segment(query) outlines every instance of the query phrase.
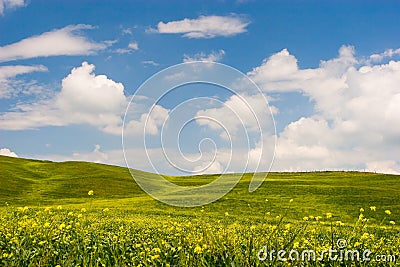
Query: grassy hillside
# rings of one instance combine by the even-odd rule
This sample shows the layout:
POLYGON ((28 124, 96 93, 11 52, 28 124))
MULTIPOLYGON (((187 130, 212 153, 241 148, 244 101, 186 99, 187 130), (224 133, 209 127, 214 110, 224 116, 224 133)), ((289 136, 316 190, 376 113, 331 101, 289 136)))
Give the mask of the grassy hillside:
MULTIPOLYGON (((212 213, 219 214, 227 212, 239 218, 256 218, 267 212, 278 214, 285 213, 288 218, 298 219, 310 215, 318 215, 332 212, 343 220, 351 220, 357 216, 361 207, 367 210, 371 206, 375 206, 382 210, 389 209, 393 211, 393 215, 396 220, 400 219, 400 176, 370 173, 346 172, 314 172, 312 173, 270 173, 262 186, 253 193, 248 193, 249 175, 245 175, 234 189, 222 199, 205 207, 212 213), (293 202, 289 203, 290 198, 293 202)), ((66 162, 58 163, 47 161, 32 160, 0 156, 0 205, 29 206, 67 205, 75 206, 85 205, 89 202, 94 205, 125 209, 148 214, 168 214, 172 213, 192 216, 198 208, 177 208, 168 206, 154 200, 145 194, 137 185, 126 168, 86 162, 66 162), (89 197, 87 192, 92 189, 95 193, 93 197, 89 197)), ((174 183, 184 185, 195 185, 207 183, 215 179, 214 174, 188 177, 167 177, 174 183)), ((147 174, 136 170, 137 175, 147 174)))
MULTIPOLYGON (((0 157, 0 266, 333 266, 396 266, 399 258, 400 240, 399 222, 400 188, 398 176, 369 173, 342 172, 288 173, 270 173, 262 186, 252 194, 248 192, 250 175, 245 175, 231 192, 221 199, 204 207, 180 208, 169 206, 152 199, 137 186, 127 169, 119 167, 83 162, 67 162, 59 163, 0 157), (347 249, 367 250, 372 251, 371 262, 362 262, 351 258, 341 262, 323 257, 323 252, 330 248, 338 248, 338 239, 349 243, 347 249), (259 252, 265 246, 273 250, 315 250, 319 259, 292 259, 288 262, 270 258, 259 259, 259 252), (380 254, 392 260, 381 263, 376 260, 380 254), (89 190, 95 191, 93 196, 88 195, 89 190)), ((167 177, 172 182, 188 186, 208 183, 218 177, 212 174, 188 177, 167 177)), ((134 170, 135 175, 149 176, 154 175, 134 170)))

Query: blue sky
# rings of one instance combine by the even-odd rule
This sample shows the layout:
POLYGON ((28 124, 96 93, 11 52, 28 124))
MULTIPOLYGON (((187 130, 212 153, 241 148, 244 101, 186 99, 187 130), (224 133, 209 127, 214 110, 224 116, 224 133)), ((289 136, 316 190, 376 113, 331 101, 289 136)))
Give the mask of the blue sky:
MULTIPOLYGON (((350 169, 400 173, 399 138, 400 90, 399 85, 400 69, 399 2, 352 1, 241 1, 46 1, 0 0, 0 148, 2 154, 23 157, 56 160, 82 160, 125 165, 121 142, 122 120, 126 106, 141 84, 158 72, 176 64, 198 60, 208 60, 232 66, 250 77, 268 99, 276 124, 276 135, 269 125, 255 131, 245 112, 241 121, 250 135, 247 151, 244 147, 233 148, 234 152, 244 156, 229 161, 229 143, 214 123, 195 120, 186 128, 179 143, 187 158, 172 152, 174 161, 189 170, 209 172, 236 171, 239 162, 249 162, 248 170, 254 170, 253 160, 261 163, 258 170, 269 170, 272 151, 262 154, 260 144, 270 145, 276 140, 275 158, 272 170, 303 170, 350 169), (209 138, 202 145, 203 158, 192 162, 188 158, 199 159, 198 143, 205 138, 209 138)), ((177 105, 191 98, 207 97, 218 99, 218 103, 199 99, 181 110, 182 114, 213 116, 230 130, 237 131, 226 107, 237 108, 235 95, 244 96, 256 110, 262 105, 256 101, 261 97, 247 88, 238 90, 235 94, 214 86, 204 84, 187 86, 164 99, 158 104, 153 117, 148 114, 149 107, 156 103, 150 99, 135 98, 136 106, 130 107, 134 128, 143 127, 142 115, 152 118, 155 129, 147 134, 153 163, 159 172, 181 174, 165 160, 160 137, 164 123, 177 105)), ((146 156, 141 140, 145 137, 134 133, 129 137, 134 140, 126 150, 131 167, 154 171, 146 156)), ((256 111, 258 118, 269 120, 271 114, 262 109, 256 111)), ((234 132, 231 137, 243 140, 244 136, 236 136, 234 132)))

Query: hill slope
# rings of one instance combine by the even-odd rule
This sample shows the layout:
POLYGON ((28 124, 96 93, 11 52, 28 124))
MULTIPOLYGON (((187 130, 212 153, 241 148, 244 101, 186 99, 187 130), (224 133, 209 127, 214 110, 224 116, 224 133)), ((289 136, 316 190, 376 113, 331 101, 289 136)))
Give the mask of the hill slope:
MULTIPOLYGON (((211 211, 219 214, 227 211, 240 217, 246 217, 256 216, 268 212, 279 214, 285 213, 287 217, 298 218, 311 214, 320 215, 326 212, 332 212, 339 215, 343 220, 356 218, 360 207, 367 209, 371 206, 377 206, 380 210, 392 209, 394 218, 399 219, 400 207, 400 176, 382 174, 350 172, 315 172, 313 173, 270 173, 262 186, 253 193, 248 193, 249 175, 245 175, 234 189, 222 199, 205 207, 211 211), (289 203, 289 199, 294 199, 293 203, 289 203)), ((159 214, 180 213, 190 215, 194 209, 176 208, 168 206, 152 199, 143 192, 135 182, 126 168, 86 162, 63 162, 59 163, 0 156, 0 207, 7 203, 13 205, 84 205, 90 201, 95 205, 132 209, 141 212, 159 214), (91 199, 86 193, 90 190, 94 190, 95 194, 91 199)), ((196 185, 210 182, 218 176, 212 175, 185 177, 168 177, 173 183, 188 185, 196 185)), ((141 175, 147 174, 139 171, 133 171, 141 175)))
POLYGON ((30 160, 0 156, 0 201, 4 201, 20 203, 50 202, 59 199, 77 199, 87 197, 88 190, 95 190, 96 194, 104 198, 113 198, 130 197, 143 193, 140 189, 134 182, 129 172, 126 168, 86 162, 65 162, 57 163, 48 161, 30 160))

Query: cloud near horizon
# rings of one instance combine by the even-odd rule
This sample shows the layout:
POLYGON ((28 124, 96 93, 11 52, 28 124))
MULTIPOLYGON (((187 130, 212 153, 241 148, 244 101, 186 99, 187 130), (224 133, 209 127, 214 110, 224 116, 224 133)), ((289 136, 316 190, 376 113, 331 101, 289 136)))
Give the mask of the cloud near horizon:
MULTIPOLYGON (((291 122, 276 136, 277 142, 273 171, 355 170, 400 174, 399 142, 400 126, 400 62, 392 59, 397 53, 384 53, 387 62, 376 64, 357 57, 353 46, 342 46, 336 58, 324 61, 316 68, 300 69, 297 63, 297 58, 285 48, 267 58, 258 66, 246 74, 255 81, 266 94, 288 92, 299 92, 314 103, 314 114, 300 118, 291 122)), ((61 92, 48 102, 16 106, 20 110, 1 114, 0 119, 0 129, 14 130, 40 127, 46 125, 65 125, 79 123, 92 125, 107 133, 119 134, 121 119, 121 107, 128 101, 123 91, 123 85, 115 82, 103 75, 94 75, 94 66, 84 62, 81 66, 73 69, 63 81, 61 92), (90 99, 85 104, 82 99, 90 99)), ((122 151, 103 151, 99 148, 93 152, 70 156, 74 159, 81 158, 85 160, 124 165, 122 151)), ((151 134, 158 134, 158 128, 168 116, 169 110, 159 106, 151 119, 151 134)), ((212 164, 209 171, 223 170, 228 161, 229 154, 227 150, 221 149, 216 162, 212 164)), ((163 174, 171 171, 160 149, 152 148, 148 152, 155 156, 163 174)), ((202 109, 199 115, 219 116, 223 119, 230 119, 223 108, 202 109)), ((143 127, 147 114, 138 112, 137 120, 131 122, 132 132, 143 127)), ((251 159, 255 155, 262 149, 257 144, 248 151, 237 151, 251 159)), ((138 160, 138 166, 129 166, 151 171, 151 166, 146 165, 145 161, 138 160)), ((199 123, 208 130, 220 132, 221 128, 215 129, 206 123, 199 123)), ((234 97, 226 100, 227 105, 238 107, 234 97)), ((204 158, 212 158, 212 154, 203 153, 204 158)), ((269 135, 264 137, 271 140, 275 137, 269 135)), ((222 134, 219 141, 227 140, 222 134)), ((271 98, 273 104, 280 100, 271 98)), ((254 125, 250 123, 246 126, 251 129, 254 125)), ((204 162, 195 169, 208 164, 204 162)), ((237 157, 238 162, 246 159, 237 157)), ((242 118, 248 117, 244 111, 242 118)), ((139 153, 133 149, 130 153, 139 153)), ((198 155, 194 154, 187 157, 194 157, 198 155)), ((255 103, 260 99, 254 98, 255 103)), ((232 122, 231 127, 236 127, 232 122)))
POLYGON ((18 155, 14 152, 7 148, 1 148, 0 151, 0 155, 5 156, 14 157, 18 157, 18 155))
MULTIPOLYGON (((400 146, 398 139, 400 135, 400 86, 400 61, 391 60, 383 64, 374 65, 356 57, 354 46, 341 46, 337 58, 321 62, 319 67, 314 69, 300 69, 297 64, 297 59, 285 49, 264 60, 261 65, 253 69, 248 74, 266 93, 279 92, 300 92, 314 102, 315 114, 309 117, 304 117, 287 125, 283 131, 279 134, 274 168, 282 170, 302 170, 353 169, 392 173, 400 173, 400 159, 398 153, 400 146)), ((396 53, 383 53, 388 59, 396 53)))

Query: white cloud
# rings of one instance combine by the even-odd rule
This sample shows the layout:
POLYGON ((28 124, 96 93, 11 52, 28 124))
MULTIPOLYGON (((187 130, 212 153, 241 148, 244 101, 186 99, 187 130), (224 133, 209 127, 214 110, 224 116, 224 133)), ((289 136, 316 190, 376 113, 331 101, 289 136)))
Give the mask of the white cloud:
POLYGON ((169 110, 159 105, 155 105, 150 112, 141 114, 139 119, 135 120, 136 119, 131 119, 127 115, 128 120, 126 122, 124 130, 124 135, 141 135, 145 132, 151 135, 155 135, 159 134, 159 127, 163 125, 169 114, 169 110))
MULTIPOLYGON (((391 61, 386 64, 376 65, 364 64, 364 60, 356 58, 354 48, 349 46, 343 46, 339 51, 338 57, 327 61, 321 61, 320 67, 312 69, 300 69, 297 64, 297 59, 285 49, 263 61, 261 65, 247 74, 256 81, 265 92, 282 92, 299 91, 310 98, 315 104, 316 113, 311 117, 303 118, 289 124, 279 136, 277 147, 274 169, 281 170, 352 169, 363 169, 368 167, 369 162, 399 162, 399 157, 397 152, 400 148, 398 141, 400 134, 400 74, 400 61, 391 61)), ((388 172, 396 167, 387 167, 388 172)))
MULTIPOLYGON (((241 94, 233 95, 216 107, 201 110, 196 113, 196 123, 200 126, 205 126, 209 130, 217 132, 221 139, 216 141, 217 146, 222 146, 218 151, 216 157, 216 161, 204 172, 211 173, 219 169, 231 172, 268 171, 273 158, 275 142, 275 128, 266 99, 263 95, 258 94, 254 95, 241 94)), ((196 167, 195 171, 208 165, 205 163, 196 167)), ((271 111, 275 114, 277 109, 272 107, 271 111)))
POLYGON ((200 165, 195 167, 193 170, 193 171, 196 175, 203 174, 219 174, 223 172, 224 170, 223 166, 217 161, 216 161, 209 163, 210 162, 205 162, 200 165))
POLYGON ((187 62, 200 61, 205 61, 216 62, 220 61, 225 54, 225 51, 221 49, 217 52, 213 51, 211 53, 207 54, 203 52, 198 53, 192 56, 186 55, 185 53, 183 60, 183 62, 187 62))
POLYGON ((15 79, 16 76, 25 74, 33 72, 42 72, 47 71, 46 67, 42 65, 27 66, 21 65, 16 65, 12 66, 0 66, 0 98, 9 98, 18 94, 22 91, 24 93, 29 93, 33 90, 38 88, 36 84, 31 82, 31 83, 21 81, 15 79))
POLYGON ((160 33, 171 34, 183 34, 184 37, 191 38, 212 38, 220 36, 225 36, 223 37, 232 36, 246 32, 246 27, 250 24, 247 20, 240 16, 234 15, 228 16, 201 16, 196 19, 190 19, 186 18, 182 20, 176 21, 166 22, 168 23, 160 22, 158 23, 156 32, 160 33))
MULTIPOLYGON (((196 116, 212 118, 214 120, 195 120, 200 125, 202 125, 214 130, 220 130, 224 139, 228 137, 235 137, 243 126, 248 131, 256 132, 267 131, 266 127, 270 127, 269 131, 273 130, 273 125, 270 116, 269 117, 270 111, 264 97, 258 94, 250 96, 246 94, 239 95, 233 95, 219 107, 201 110, 196 113, 196 116), (228 132, 229 136, 226 135, 225 131, 221 128, 220 123, 228 132), (219 124, 215 123, 215 121, 219 122, 219 124)), ((275 108, 271 110, 277 111, 275 108)))
POLYGON ((393 160, 390 160, 386 161, 382 161, 368 162, 366 165, 366 171, 372 172, 385 173, 391 174, 395 174, 399 175, 400 173, 400 164, 397 162, 393 160))
MULTIPOLYGON (((62 80, 62 86, 61 91, 53 95, 49 98, 28 104, 19 104, 11 111, 0 114, 0 130, 17 130, 34 129, 46 126, 63 126, 75 124, 83 124, 95 126, 104 132, 117 135, 122 134, 122 119, 129 101, 124 93, 124 86, 120 83, 115 82, 104 75, 94 75, 95 66, 84 61, 80 67, 73 68, 70 74, 62 80)), ((142 101, 139 103, 135 103, 131 110, 133 114, 129 114, 126 120, 126 125, 125 134, 132 135, 141 135, 146 123, 146 133, 151 135, 158 134, 158 130, 165 120, 169 111, 161 106, 155 105, 151 111, 147 112, 144 110, 150 110, 151 104, 147 103, 146 98, 136 95, 136 99, 142 101)))
POLYGON ((133 52, 134 51, 135 51, 139 50, 139 46, 137 42, 133 42, 129 43, 127 48, 120 48, 115 50, 116 53, 123 54, 128 54, 133 52))
POLYGON ((122 29, 122 34, 132 35, 132 30, 129 28, 124 28, 126 29, 122 29))
POLYGON ((388 49, 383 52, 384 53, 374 54, 369 57, 369 59, 373 62, 381 62, 383 59, 387 58, 391 58, 396 55, 400 55, 400 48, 396 49, 388 49))
POLYGON ((154 61, 150 60, 146 60, 141 62, 143 63, 141 64, 155 66, 159 66, 160 64, 154 61))
POLYGON ((40 154, 31 156, 36 159, 56 161, 56 162, 69 161, 80 161, 93 162, 105 164, 110 164, 122 166, 126 166, 124 161, 123 150, 110 150, 104 151, 99 144, 95 144, 93 151, 75 151, 69 155, 47 154, 46 155, 40 154))
POLYGON ((139 50, 139 46, 137 42, 131 42, 130 44, 129 42, 128 48, 129 48, 136 51, 137 50, 139 50))
POLYGON ((14 151, 13 153, 10 149, 6 148, 1 148, 0 151, 0 155, 5 156, 14 157, 18 157, 18 156, 14 151))
POLYGON ((62 126, 72 124, 87 124, 97 126, 103 130, 121 124, 121 116, 127 103, 124 93, 124 88, 121 83, 117 83, 103 75, 94 75, 94 66, 83 61, 82 66, 73 69, 69 75, 63 79, 61 91, 51 98, 43 100, 30 104, 19 104, 13 109, 16 111, 6 112, 0 115, 0 129, 5 130, 16 130, 31 129, 46 126, 62 126))
POLYGON ((108 44, 93 42, 81 34, 81 30, 92 29, 92 26, 83 24, 78 25, 70 25, 61 29, 57 29, 24 39, 19 42, 0 47, 0 62, 10 61, 20 59, 39 57, 44 57, 64 55, 86 55, 93 54, 97 51, 105 49, 108 44))
POLYGON ((94 114, 105 113, 119 113, 124 108, 126 99, 124 93, 124 86, 120 83, 115 82, 104 75, 96 75, 93 73, 95 66, 86 62, 83 62, 81 67, 74 68, 71 72, 62 82, 62 89, 56 98, 56 105, 63 110, 80 111, 84 113, 89 112, 94 114))
POLYGON ((24 0, 0 0, 0 15, 4 15, 3 14, 6 9, 14 9, 25 6, 26 4, 24 0))
POLYGON ((32 72, 39 71, 47 71, 46 67, 42 65, 27 66, 21 65, 16 65, 12 66, 0 66, 0 81, 15 77, 15 76, 32 72))

